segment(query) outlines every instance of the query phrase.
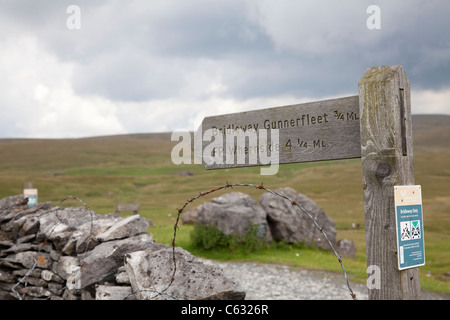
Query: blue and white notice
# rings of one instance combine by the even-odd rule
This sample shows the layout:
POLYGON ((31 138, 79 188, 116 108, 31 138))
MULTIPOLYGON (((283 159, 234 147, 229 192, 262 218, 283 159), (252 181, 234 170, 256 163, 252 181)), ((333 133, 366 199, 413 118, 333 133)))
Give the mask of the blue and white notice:
POLYGON ((394 192, 396 219, 397 238, 398 266, 399 270, 422 266, 425 264, 424 238, 423 231, 422 197, 420 184, 415 186, 394 186, 394 192))

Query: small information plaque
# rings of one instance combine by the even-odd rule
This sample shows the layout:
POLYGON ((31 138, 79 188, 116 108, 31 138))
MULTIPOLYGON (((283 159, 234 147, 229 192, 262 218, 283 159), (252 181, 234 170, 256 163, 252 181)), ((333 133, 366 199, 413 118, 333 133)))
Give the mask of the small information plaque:
POLYGON ((424 240, 423 227, 422 202, 421 185, 413 186, 394 186, 394 193, 396 217, 398 263, 399 270, 421 266, 425 264, 424 240))
POLYGON ((34 188, 25 188, 24 191, 24 195, 28 197, 28 207, 32 207, 38 204, 38 190, 34 188))

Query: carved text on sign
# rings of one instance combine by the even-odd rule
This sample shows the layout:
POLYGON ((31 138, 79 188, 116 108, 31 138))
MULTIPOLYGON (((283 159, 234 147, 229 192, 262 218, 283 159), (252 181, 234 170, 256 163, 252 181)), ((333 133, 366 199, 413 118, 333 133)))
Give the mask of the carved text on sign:
MULTIPOLYGON (((225 160, 206 164, 206 168, 243 167, 241 166, 261 165, 251 156, 256 154, 273 150, 279 152, 279 163, 289 163, 350 158, 360 157, 359 110, 359 96, 348 97, 302 104, 208 117, 204 119, 201 128, 203 134, 209 129, 212 137, 223 139, 223 145, 219 141, 211 150, 211 156, 232 158, 238 154, 245 154, 249 159, 244 163, 235 163, 225 160), (268 140, 263 143, 259 142, 257 133, 261 131, 267 131, 268 140), (279 133, 279 140, 274 143, 270 142, 270 133, 276 129, 279 133), (225 139, 237 139, 239 143, 226 146, 225 139)), ((204 149, 211 140, 204 140, 203 143, 204 149)))

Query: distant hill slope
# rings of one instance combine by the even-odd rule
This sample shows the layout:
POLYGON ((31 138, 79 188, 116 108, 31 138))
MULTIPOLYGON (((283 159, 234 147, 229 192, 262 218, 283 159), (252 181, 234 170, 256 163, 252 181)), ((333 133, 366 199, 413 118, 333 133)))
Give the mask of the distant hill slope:
MULTIPOLYGON (((88 163, 101 165, 134 165, 139 162, 143 165, 151 158, 151 163, 169 163, 171 150, 176 143, 171 140, 171 132, 148 133, 117 135, 72 139, 0 139, 0 170, 15 167, 33 167, 38 170, 47 167, 65 168, 82 166, 88 163)), ((450 150, 450 115, 413 115, 413 139, 415 152, 435 152, 441 150, 450 150)))
MULTIPOLYGON (((437 151, 442 148, 445 149, 450 149, 450 115, 436 114, 431 114, 429 115, 423 114, 412 115, 413 125, 413 138, 414 146, 417 150, 415 151, 437 151)), ((171 133, 157 133, 135 134, 87 138, 90 139, 111 139, 120 138, 121 140, 132 139, 145 139, 165 141, 170 141, 171 137, 171 133)))
POLYGON ((413 142, 415 151, 422 151, 427 152, 438 151, 442 149, 450 149, 450 115, 413 115, 413 142))

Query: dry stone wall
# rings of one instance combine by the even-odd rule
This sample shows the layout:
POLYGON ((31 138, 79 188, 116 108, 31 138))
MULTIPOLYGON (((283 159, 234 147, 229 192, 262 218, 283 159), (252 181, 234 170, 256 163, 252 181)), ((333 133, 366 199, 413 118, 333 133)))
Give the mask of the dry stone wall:
POLYGON ((0 299, 41 300, 75 300, 171 299, 245 299, 245 294, 238 284, 224 275, 220 267, 204 264, 182 248, 176 248, 177 271, 173 280, 173 263, 172 248, 166 245, 155 243, 151 233, 146 232, 150 222, 139 215, 124 217, 113 214, 100 215, 83 207, 53 208, 50 202, 40 203, 30 209, 27 204, 28 200, 24 195, 19 195, 0 199, 0 299))

